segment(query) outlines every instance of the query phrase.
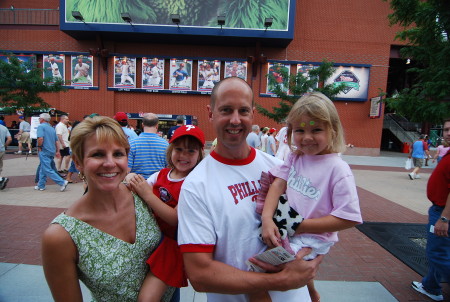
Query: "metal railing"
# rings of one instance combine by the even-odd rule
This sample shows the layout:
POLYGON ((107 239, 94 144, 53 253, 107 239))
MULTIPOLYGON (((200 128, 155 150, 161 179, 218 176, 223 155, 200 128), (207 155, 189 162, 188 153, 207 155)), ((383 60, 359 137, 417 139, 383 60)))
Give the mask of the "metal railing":
POLYGON ((5 25, 59 25, 59 19, 60 13, 59 9, 21 9, 12 7, 10 8, 0 8, 0 24, 5 25))
POLYGON ((391 115, 387 114, 384 116, 383 127, 383 128, 388 129, 402 142, 406 142, 411 143, 417 140, 420 134, 416 131, 406 131, 391 115))

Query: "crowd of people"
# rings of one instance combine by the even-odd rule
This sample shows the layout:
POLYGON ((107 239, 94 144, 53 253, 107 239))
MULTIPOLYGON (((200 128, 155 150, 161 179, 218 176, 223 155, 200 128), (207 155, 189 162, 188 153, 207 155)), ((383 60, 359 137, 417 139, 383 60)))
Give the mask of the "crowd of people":
MULTIPOLYGON (((68 115, 61 116, 58 124, 52 128, 50 114, 40 113, 37 131, 37 145, 40 163, 36 173, 36 190, 45 191, 48 176, 65 191, 75 172, 85 185, 84 193, 66 210, 55 218, 42 237, 42 257, 45 276, 55 301, 82 301, 79 279, 87 286, 96 301, 179 301, 179 288, 187 286, 188 279, 196 291, 207 292, 208 301, 320 301, 320 293, 315 289, 313 280, 321 262, 331 248, 338 240, 338 232, 363 222, 354 178, 349 166, 338 156, 346 147, 342 126, 334 104, 323 94, 316 92, 301 97, 292 108, 280 130, 253 124, 255 110, 252 89, 243 79, 231 76, 214 85, 207 110, 209 122, 216 134, 211 150, 206 157, 204 133, 198 125, 186 125, 181 115, 166 139, 160 136, 158 115, 146 112, 142 117, 143 128, 139 135, 130 127, 127 114, 119 111, 111 118, 94 113, 85 117, 83 121, 71 124, 68 115), (292 257, 292 261, 279 265, 268 264, 255 256, 272 248, 280 249, 292 257)), ((430 178, 428 196, 431 202, 429 227, 434 226, 434 231, 429 233, 427 251, 431 272, 420 282, 413 282, 413 288, 437 301, 443 300, 439 280, 449 277, 450 267, 448 227, 450 214, 449 150, 444 145, 434 158, 439 164, 430 178)), ((12 141, 8 129, 0 124, 0 174, 2 169, 4 148, 12 141)), ((450 119, 444 123, 444 142, 450 144, 450 119)), ((28 144, 26 118, 21 117, 20 128, 28 144)), ((5 187, 8 179, 0 176, 0 190, 5 187)), ((415 144, 425 152, 423 138, 415 144)), ((413 157, 424 159, 424 155, 412 153, 413 157)), ((410 178, 417 179, 418 170, 410 178)))

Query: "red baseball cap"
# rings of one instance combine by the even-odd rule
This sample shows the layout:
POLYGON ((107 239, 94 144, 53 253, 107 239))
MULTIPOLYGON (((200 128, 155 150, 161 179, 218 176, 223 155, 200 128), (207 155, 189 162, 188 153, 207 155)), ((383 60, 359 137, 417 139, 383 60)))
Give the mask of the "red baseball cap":
POLYGON ((205 139, 203 131, 197 126, 191 125, 184 125, 178 128, 177 128, 173 135, 169 141, 169 143, 171 143, 178 138, 186 135, 190 135, 196 138, 201 142, 203 148, 205 143, 205 139))
POLYGON ((277 131, 276 130, 275 128, 271 128, 269 131, 269 133, 273 133, 277 131))
POLYGON ((120 122, 123 121, 127 121, 128 119, 128 117, 126 113, 124 112, 117 112, 114 117, 115 120, 120 122))

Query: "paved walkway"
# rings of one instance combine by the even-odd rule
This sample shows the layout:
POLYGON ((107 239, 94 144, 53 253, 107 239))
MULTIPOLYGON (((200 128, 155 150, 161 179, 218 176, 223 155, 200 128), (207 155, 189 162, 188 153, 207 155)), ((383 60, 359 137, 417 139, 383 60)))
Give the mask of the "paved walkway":
MULTIPOLYGON (((38 163, 37 155, 30 156, 7 154, 2 175, 10 178, 7 188, 0 192, 0 302, 25 301, 53 301, 43 275, 40 256, 40 236, 51 220, 66 208, 83 193, 82 182, 70 184, 65 192, 59 192, 57 185, 48 183, 46 191, 34 191, 34 173, 38 163)), ((431 301, 410 288, 411 281, 422 279, 418 274, 355 228, 340 232, 340 242, 333 247, 322 263, 316 281, 317 286, 322 296, 321 302, 360 301, 431 301)), ((364 221, 419 223, 426 223, 429 204, 425 195, 426 183, 435 164, 423 169, 422 179, 411 181, 403 167, 407 155, 399 153, 383 153, 380 157, 357 156, 342 156, 351 165, 357 184, 364 221)), ((205 295, 189 287, 181 290, 182 302, 206 301, 205 295)), ((444 296, 450 300, 450 287, 444 284, 444 296)), ((85 289, 85 301, 89 301, 89 292, 85 289)))

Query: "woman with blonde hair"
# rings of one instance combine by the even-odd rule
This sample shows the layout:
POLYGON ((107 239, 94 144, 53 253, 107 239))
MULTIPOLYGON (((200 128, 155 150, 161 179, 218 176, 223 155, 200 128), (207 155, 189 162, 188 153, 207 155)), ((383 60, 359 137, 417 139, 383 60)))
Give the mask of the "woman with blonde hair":
POLYGON ((71 145, 74 161, 89 189, 87 193, 77 200, 64 212, 55 218, 45 232, 42 241, 42 256, 45 275, 55 301, 82 301, 79 279, 88 287, 95 301, 136 301, 143 281, 148 270, 145 261, 157 246, 161 238, 161 233, 152 213, 141 199, 132 193, 122 182, 127 173, 127 158, 129 150, 128 141, 120 125, 109 117, 97 116, 83 120, 73 131, 71 137, 71 145))

